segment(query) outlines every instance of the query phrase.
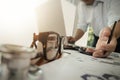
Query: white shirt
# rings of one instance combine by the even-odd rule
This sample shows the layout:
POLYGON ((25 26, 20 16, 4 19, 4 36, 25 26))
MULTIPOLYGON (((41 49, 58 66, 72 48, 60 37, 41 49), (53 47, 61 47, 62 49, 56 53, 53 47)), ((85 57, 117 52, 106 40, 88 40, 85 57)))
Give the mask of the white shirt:
POLYGON ((86 31, 89 24, 93 27, 95 35, 98 36, 99 36, 99 33, 102 28, 107 27, 111 27, 114 23, 114 22, 119 20, 120 18, 120 0, 95 0, 94 4, 93 5, 89 5, 89 6, 84 3, 85 2, 80 1, 80 4, 79 2, 77 10, 78 14, 78 21, 77 28, 82 29, 84 31, 86 31))

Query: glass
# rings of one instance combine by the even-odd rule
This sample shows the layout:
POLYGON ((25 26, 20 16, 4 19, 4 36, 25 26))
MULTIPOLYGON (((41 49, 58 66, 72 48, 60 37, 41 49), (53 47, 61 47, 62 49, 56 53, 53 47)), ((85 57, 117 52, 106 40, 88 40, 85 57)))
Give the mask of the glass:
POLYGON ((41 80, 42 76, 41 78, 41 69, 37 67, 33 66, 30 65, 31 58, 35 57, 35 56, 37 52, 35 49, 30 48, 22 46, 10 44, 5 44, 0 46, 0 51, 2 55, 2 58, 0 66, 0 80, 41 80))
POLYGON ((52 32, 40 32, 37 36, 34 32, 33 39, 33 41, 31 45, 32 49, 34 46, 38 51, 39 53, 38 54, 34 59, 38 57, 40 57, 48 62, 52 61, 60 57, 61 57, 62 53, 61 55, 61 41, 62 37, 61 39, 60 36, 58 33, 54 32, 50 31, 52 32), (40 45, 41 43, 41 47, 40 45))

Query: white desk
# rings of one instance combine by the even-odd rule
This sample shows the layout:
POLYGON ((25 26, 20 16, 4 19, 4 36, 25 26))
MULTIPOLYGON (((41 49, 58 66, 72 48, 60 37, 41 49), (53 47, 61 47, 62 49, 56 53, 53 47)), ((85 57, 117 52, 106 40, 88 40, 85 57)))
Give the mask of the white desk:
POLYGON ((65 51, 72 53, 70 54, 72 55, 69 55, 60 59, 57 60, 41 66, 41 68, 43 71, 43 80, 120 80, 120 54, 115 53, 110 56, 108 57, 110 58, 94 58, 91 56, 85 55, 80 53, 76 51, 68 50, 65 51), (90 79, 85 79, 86 77, 90 79), (98 78, 94 77, 97 76, 98 78), (111 76, 112 76, 114 77, 110 77, 111 76), (109 79, 106 78, 108 78, 109 76, 109 79))

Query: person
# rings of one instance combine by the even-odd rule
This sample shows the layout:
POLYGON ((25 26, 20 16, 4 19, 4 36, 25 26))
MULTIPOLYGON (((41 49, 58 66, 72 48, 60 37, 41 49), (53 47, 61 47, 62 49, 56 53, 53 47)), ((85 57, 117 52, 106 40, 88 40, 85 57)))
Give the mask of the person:
POLYGON ((92 52, 92 55, 95 57, 106 57, 111 54, 110 53, 114 51, 116 52, 120 52, 120 20, 119 22, 120 16, 120 0, 80 0, 80 1, 77 8, 78 15, 78 19, 77 30, 75 36, 72 36, 68 38, 68 42, 70 43, 74 43, 83 36, 86 31, 88 26, 91 25, 93 27, 94 31, 94 44, 93 42, 95 49, 89 49, 89 48, 85 51, 90 52, 92 52), (115 21, 117 21, 117 23, 114 31, 113 34, 112 38, 109 44, 107 44, 107 42, 111 33, 111 30, 115 21))

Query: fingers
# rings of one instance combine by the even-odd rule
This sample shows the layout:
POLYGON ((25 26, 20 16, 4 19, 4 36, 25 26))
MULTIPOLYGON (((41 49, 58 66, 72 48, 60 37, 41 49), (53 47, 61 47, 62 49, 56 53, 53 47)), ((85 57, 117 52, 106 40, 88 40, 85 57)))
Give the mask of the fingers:
POLYGON ((102 45, 101 48, 102 50, 112 52, 115 50, 116 46, 113 44, 114 45, 110 44, 105 44, 107 45, 102 45))
POLYGON ((111 29, 107 27, 103 29, 100 34, 99 39, 96 46, 96 49, 93 54, 94 57, 100 57, 98 58, 103 57, 107 57, 115 48, 114 49, 115 45, 114 42, 117 42, 113 40, 111 40, 110 44, 108 44, 108 40, 111 33, 111 29))
POLYGON ((93 57, 100 58, 104 58, 110 55, 111 51, 108 52, 108 51, 98 49, 98 50, 91 48, 87 48, 86 51, 87 52, 91 53, 93 57))
POLYGON ((102 31, 101 29, 100 36, 99 35, 100 39, 102 37, 109 37, 109 36, 111 33, 110 34, 111 30, 109 27, 105 27, 102 31))
POLYGON ((110 55, 111 52, 106 52, 102 50, 97 50, 93 53, 93 57, 101 58, 108 57, 106 56, 110 55))
POLYGON ((87 47, 86 52, 90 52, 88 53, 92 54, 93 57, 100 58, 104 58, 110 55, 111 52, 109 52, 102 50, 97 50, 92 48, 88 48, 87 47))
POLYGON ((97 47, 93 54, 94 57, 107 57, 111 52, 115 51, 116 45, 117 44, 116 40, 112 40, 110 44, 107 44, 103 42, 100 43, 97 47), (106 53, 105 54, 105 52, 106 52, 106 53))
POLYGON ((96 49, 100 49, 108 52, 112 52, 116 50, 115 49, 117 44, 117 39, 113 37, 110 43, 108 44, 107 45, 106 41, 102 40, 98 41, 101 42, 97 45, 96 49))
POLYGON ((87 48, 86 51, 86 52, 90 52, 91 53, 95 52, 95 49, 91 48, 87 48))
POLYGON ((115 44, 106 44, 105 42, 101 42, 97 47, 93 54, 94 57, 100 57, 98 58, 103 57, 107 57, 110 53, 114 51, 115 47, 113 45, 115 44))
POLYGON ((93 57, 102 57, 103 55, 103 51, 101 50, 97 50, 93 53, 93 57))
POLYGON ((103 48, 104 50, 104 48, 100 46, 106 45, 110 35, 111 29, 106 27, 107 28, 105 28, 100 32, 100 36, 98 41, 96 45, 96 49, 98 49, 103 48))

